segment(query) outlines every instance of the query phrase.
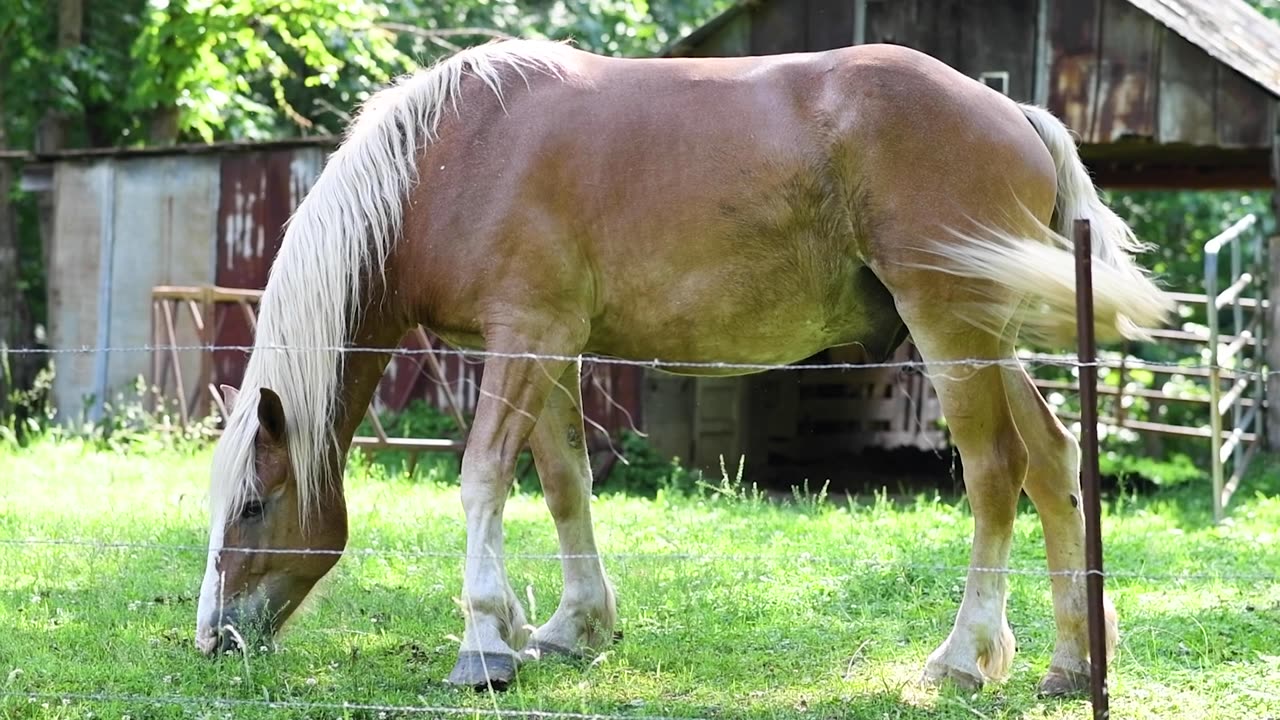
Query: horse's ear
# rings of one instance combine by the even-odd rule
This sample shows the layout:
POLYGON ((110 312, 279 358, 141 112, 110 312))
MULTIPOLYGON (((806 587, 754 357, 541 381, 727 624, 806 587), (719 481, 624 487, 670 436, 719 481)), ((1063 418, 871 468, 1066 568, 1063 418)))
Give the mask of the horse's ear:
POLYGON ((239 391, 235 388, 225 384, 220 385, 220 390, 222 394, 224 403, 228 413, 232 413, 239 391))
POLYGON ((283 407, 279 396, 273 391, 267 388, 261 388, 258 406, 258 417, 260 433, 267 441, 279 445, 284 445, 286 432, 286 422, 283 407))

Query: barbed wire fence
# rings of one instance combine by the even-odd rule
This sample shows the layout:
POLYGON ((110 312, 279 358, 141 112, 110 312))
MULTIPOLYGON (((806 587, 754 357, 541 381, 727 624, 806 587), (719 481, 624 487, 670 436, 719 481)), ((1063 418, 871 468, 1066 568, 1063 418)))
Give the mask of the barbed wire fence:
MULTIPOLYGON (((624 359, 605 357, 430 348, 376 347, 305 347, 214 345, 140 345, 116 347, 49 348, 11 348, 0 352, 19 355, 38 354, 53 357, 70 354, 147 353, 179 351, 308 352, 371 353, 410 356, 428 353, 482 360, 493 358, 631 366, 659 370, 707 370, 749 372, 773 371, 897 369, 925 374, 962 371, 974 372, 989 367, 1018 368, 1044 366, 1072 369, 1114 367, 1116 360, 1101 359, 1082 361, 1075 355, 1024 354, 1007 358, 974 358, 928 363, 918 360, 854 363, 817 363, 777 364, 624 359)), ((608 561, 639 561, 661 563, 790 563, 810 561, 848 568, 907 569, 921 573, 944 574, 993 573, 1022 576, 1123 579, 1168 582, 1199 582, 1230 581, 1274 584, 1280 581, 1280 574, 1268 572, 1159 573, 1141 569, 1067 570, 1021 567, 990 568, 848 556, 825 556, 806 553, 784 554, 721 554, 690 552, 647 553, 624 552, 583 555, 552 553, 504 553, 504 559, 558 562, 562 560, 599 557, 608 561)), ((608 714, 502 708, 496 699, 490 708, 287 700, 252 700, 240 698, 94 693, 71 693, 1 690, 0 697, 31 702, 68 702, 240 709, 359 712, 448 717, 463 716, 621 720, 686 720, 668 716, 625 713, 608 714)), ((0 548, 80 548, 101 551, 125 550, 205 554, 209 549, 203 545, 129 541, 100 538, 22 537, 0 539, 0 548)), ((222 548, 227 553, 329 554, 362 557, 435 558, 445 560, 464 560, 466 553, 433 550, 353 547, 341 551, 304 548, 222 548)), ((1229 371, 1240 377, 1269 377, 1280 372, 1240 367, 1229 371)), ((1142 368, 1143 361, 1127 358, 1127 368, 1142 368)), ((1210 365, 1185 365, 1189 369, 1207 369, 1210 365)))

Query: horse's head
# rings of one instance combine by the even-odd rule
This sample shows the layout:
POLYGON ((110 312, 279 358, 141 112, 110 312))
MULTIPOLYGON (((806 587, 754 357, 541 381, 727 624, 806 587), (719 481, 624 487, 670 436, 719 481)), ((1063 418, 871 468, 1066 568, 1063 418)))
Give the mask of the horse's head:
MULTIPOLYGON (((235 389, 223 386, 228 412, 227 429, 215 450, 209 554, 199 600, 196 641, 201 652, 211 655, 267 639, 278 631, 318 581, 336 562, 347 540, 346 509, 340 492, 309 491, 299 483, 290 454, 286 418, 280 396, 264 387, 256 398, 238 398, 235 389)), ((302 467, 318 467, 322 463, 302 463, 302 467)))

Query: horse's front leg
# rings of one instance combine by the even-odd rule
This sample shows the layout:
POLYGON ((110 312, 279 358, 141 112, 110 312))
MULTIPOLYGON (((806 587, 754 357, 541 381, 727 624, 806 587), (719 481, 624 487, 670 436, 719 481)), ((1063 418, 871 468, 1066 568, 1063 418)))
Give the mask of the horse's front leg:
POLYGON ((568 367, 553 388, 536 426, 530 442, 548 508, 556 526, 561 551, 564 588, 559 607, 546 624, 535 630, 525 653, 535 657, 550 653, 574 655, 601 650, 611 642, 616 616, 615 597, 596 547, 590 510, 592 480, 583 423, 579 367, 576 363, 568 367))
MULTIPOLYGON (((562 373, 567 362, 495 357, 486 362, 480 390, 480 399, 462 462, 461 497, 466 519, 467 545, 461 603, 466 623, 457 663, 446 681, 457 686, 503 688, 514 679, 519 659, 517 648, 523 648, 528 636, 524 611, 508 582, 503 555, 503 509, 514 478, 515 461, 531 432, 554 380, 562 373)), ((529 352, 531 347, 522 343, 491 343, 490 348, 502 352, 529 352)), ((533 352, 563 353, 562 346, 546 351, 534 346, 533 352)))

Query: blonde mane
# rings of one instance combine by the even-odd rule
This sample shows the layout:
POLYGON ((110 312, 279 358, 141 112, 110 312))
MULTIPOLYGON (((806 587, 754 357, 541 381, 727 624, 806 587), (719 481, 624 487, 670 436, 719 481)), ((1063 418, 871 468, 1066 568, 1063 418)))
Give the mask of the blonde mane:
POLYGON ((555 56, 563 45, 557 43, 511 40, 484 45, 457 53, 432 67, 404 77, 372 96, 364 105, 313 187, 290 221, 261 301, 255 344, 239 395, 214 454, 211 504, 215 528, 255 493, 254 439, 257 431, 257 407, 260 388, 269 388, 280 396, 286 416, 287 444, 298 489, 299 511, 305 525, 321 489, 332 480, 327 459, 335 444, 334 421, 345 348, 360 309, 362 293, 372 272, 380 272, 400 233, 404 201, 417 181, 419 153, 424 145, 436 140, 440 120, 448 107, 458 114, 458 91, 464 74, 473 75, 502 100, 502 70, 510 68, 526 80, 525 70, 537 70, 560 77, 564 67, 555 56))

